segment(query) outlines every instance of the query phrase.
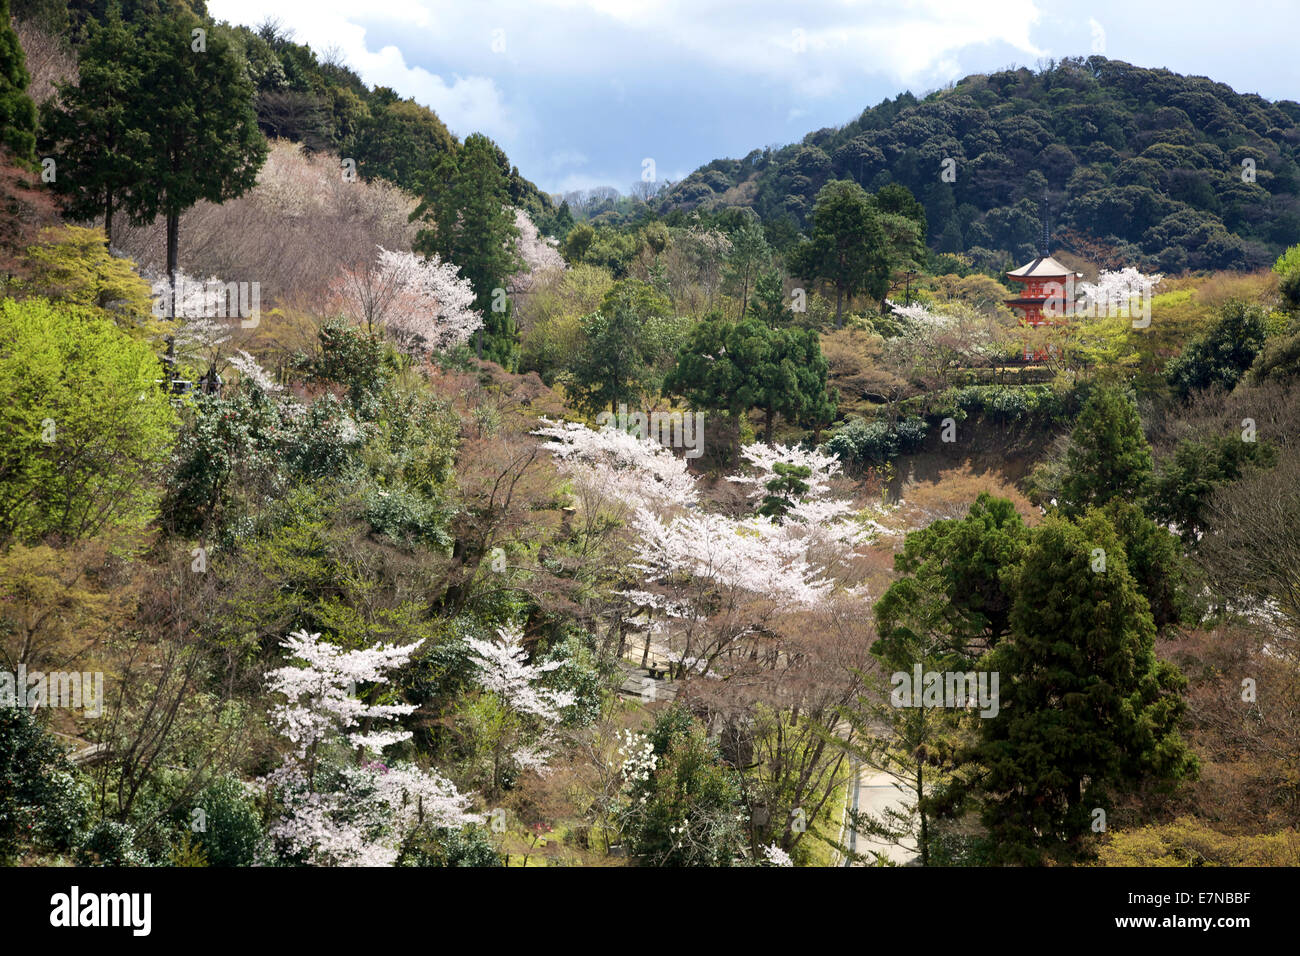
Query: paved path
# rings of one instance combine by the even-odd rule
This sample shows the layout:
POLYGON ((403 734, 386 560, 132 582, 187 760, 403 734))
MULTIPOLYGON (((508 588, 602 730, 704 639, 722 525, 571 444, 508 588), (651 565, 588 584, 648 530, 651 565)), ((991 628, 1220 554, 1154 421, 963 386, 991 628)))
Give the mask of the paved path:
MULTIPOLYGON (((903 794, 892 777, 873 768, 862 766, 854 783, 851 803, 854 809, 877 816, 887 807, 900 807, 904 802, 903 794)), ((914 852, 874 836, 850 831, 848 847, 858 853, 880 852, 893 863, 901 865, 911 862, 917 856, 914 852)), ((862 866, 871 864, 858 861, 847 865, 862 866)))

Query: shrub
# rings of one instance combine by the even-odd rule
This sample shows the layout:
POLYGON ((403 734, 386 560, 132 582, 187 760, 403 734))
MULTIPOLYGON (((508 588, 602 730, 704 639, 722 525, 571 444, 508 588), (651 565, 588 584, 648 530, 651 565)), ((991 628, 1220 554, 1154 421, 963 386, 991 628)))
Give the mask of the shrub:
POLYGON ((1284 253, 1273 265, 1273 271, 1279 275, 1279 289, 1288 308, 1293 309, 1300 309, 1300 243, 1288 248, 1284 253))
POLYGON ((364 517, 375 532, 401 545, 425 544, 441 549, 450 549, 452 542, 446 524, 447 513, 443 507, 403 488, 399 487, 390 490, 372 489, 363 496, 364 517))
POLYGON ((436 830, 401 859, 400 865, 418 867, 493 867, 503 865, 502 856, 492 841, 487 830, 482 827, 471 825, 460 829, 440 828, 436 830))
POLYGON ((1243 836, 1223 834, 1191 818, 1183 817, 1170 824, 1148 826, 1137 830, 1113 832, 1099 850, 1099 865, 1133 867, 1170 866, 1300 866, 1300 832, 1289 830, 1273 833, 1243 836))
POLYGON ((1216 323, 1202 336, 1191 342, 1181 355, 1169 363, 1165 371, 1169 383, 1181 397, 1186 398, 1194 391, 1217 386, 1230 391, 1263 348, 1266 337, 1266 314, 1261 307, 1234 300, 1224 306, 1216 323))
POLYGON ((923 418, 912 416, 893 423, 853 418, 827 441, 825 447, 827 452, 838 456, 846 465, 860 467, 887 463, 900 454, 914 451, 924 440, 928 427, 923 418))
POLYGON ((1036 418, 1052 421, 1059 420, 1065 413, 1065 397, 1050 385, 1033 385, 1023 386, 991 385, 987 386, 969 386, 956 390, 953 399, 957 408, 969 415, 986 415, 1000 424, 1020 423, 1036 418))
POLYGON ((0 700, 0 864, 10 865, 24 848, 40 850, 65 850, 74 844, 83 824, 85 813, 84 795, 78 783, 75 772, 51 737, 42 730, 24 707, 7 706, 0 700))
POLYGON ((78 866, 149 866, 150 862, 146 854, 136 846, 134 829, 128 824, 102 819, 91 831, 78 849, 77 862, 78 866))
POLYGON ((212 784, 197 798, 196 806, 203 809, 205 827, 193 838, 201 847, 210 866, 224 867, 249 866, 254 863, 264 837, 260 816, 250 796, 237 778, 227 775, 212 784))

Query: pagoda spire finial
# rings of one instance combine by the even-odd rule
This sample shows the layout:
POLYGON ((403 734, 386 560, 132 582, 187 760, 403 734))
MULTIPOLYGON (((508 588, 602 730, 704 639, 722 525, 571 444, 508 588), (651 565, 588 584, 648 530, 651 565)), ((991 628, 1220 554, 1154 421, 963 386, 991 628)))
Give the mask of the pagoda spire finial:
POLYGON ((1042 233, 1039 251, 1040 257, 1047 258, 1050 254, 1050 243, 1047 212, 1047 201, 1045 193, 1041 203, 1041 217, 1042 233))

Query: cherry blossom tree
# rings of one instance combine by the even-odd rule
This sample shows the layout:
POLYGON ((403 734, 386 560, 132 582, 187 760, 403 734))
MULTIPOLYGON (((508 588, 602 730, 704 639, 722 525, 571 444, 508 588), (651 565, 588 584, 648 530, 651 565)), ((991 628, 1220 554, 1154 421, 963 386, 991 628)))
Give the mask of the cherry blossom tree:
POLYGON ((262 780, 281 805, 281 816, 268 832, 286 857, 316 865, 361 866, 392 866, 420 828, 457 827, 480 820, 468 811, 468 798, 437 772, 399 763, 390 767, 379 760, 383 750, 411 738, 410 732, 383 725, 416 709, 412 704, 368 704, 354 693, 357 683, 386 684, 389 672, 406 664, 422 642, 348 650, 321 641, 320 635, 298 630, 281 643, 291 657, 300 662, 267 673, 268 690, 285 698, 272 707, 271 723, 293 746, 281 766, 262 780))
POLYGON ((1003 332, 995 315, 983 312, 964 303, 950 302, 933 307, 918 302, 903 307, 888 301, 895 315, 908 321, 910 330, 891 342, 891 358, 899 373, 928 387, 944 387, 950 384, 951 375, 957 368, 986 366, 996 357, 1003 332))
POLYGON ((336 306, 355 321, 363 323, 369 331, 384 330, 407 354, 422 354, 432 350, 440 351, 465 344, 482 325, 482 316, 472 308, 475 296, 469 280, 459 277, 459 268, 453 264, 441 262, 436 255, 426 260, 412 253, 387 250, 381 246, 376 261, 364 266, 344 267, 330 287, 336 306))
POLYGON ((764 495, 780 463, 807 468, 807 487, 779 522, 762 514, 738 518, 705 510, 684 461, 662 446, 612 428, 594 430, 577 423, 544 421, 538 432, 571 483, 582 509, 611 508, 634 532, 628 568, 641 576, 642 586, 623 589, 618 594, 650 617, 644 657, 657 636, 678 670, 706 673, 743 638, 759 633, 767 619, 782 609, 823 605, 837 583, 825 574, 826 561, 845 559, 877 529, 860 519, 851 502, 829 496, 830 480, 839 471, 839 461, 820 452, 753 444, 741 452, 757 473, 733 476, 735 482, 757 486, 754 495, 764 495))
POLYGON ((564 717, 563 711, 574 704, 576 699, 572 693, 544 687, 540 683, 547 674, 565 665, 564 660, 552 660, 534 664, 528 663, 528 652, 522 645, 524 632, 516 625, 497 629, 497 640, 486 640, 470 637, 465 638, 477 667, 474 679, 482 688, 497 695, 509 710, 522 719, 512 726, 506 742, 510 760, 521 768, 540 772, 545 769, 556 727, 564 717))
POLYGON ((522 646, 523 632, 517 625, 497 629, 498 641, 490 641, 467 637, 466 642, 476 659, 478 669, 475 680, 484 688, 500 695, 513 710, 537 717, 548 723, 558 723, 562 718, 562 710, 576 702, 573 693, 541 687, 538 683, 548 673, 564 666, 564 660, 551 660, 536 664, 527 663, 528 651, 522 646))
MULTIPOLYGON (((885 509, 876 503, 864 507, 836 490, 841 461, 819 450, 755 443, 740 449, 747 468, 727 480, 747 490, 757 506, 778 495, 782 507, 738 514, 712 510, 682 461, 660 446, 613 430, 594 431, 577 424, 547 422, 540 431, 583 511, 595 507, 627 524, 626 585, 616 592, 644 622, 643 664, 652 650, 681 683, 678 693, 748 742, 745 760, 756 759, 745 779, 769 808, 809 807, 809 813, 822 812, 845 761, 816 728, 833 725, 836 709, 854 698, 869 645, 869 594, 864 581, 869 562, 859 560, 866 542, 889 531, 879 520, 885 509)), ((750 822, 751 858, 783 866, 800 837, 786 824, 750 822), (774 854, 763 849, 775 837, 774 854)), ((622 747, 624 780, 631 786, 655 768, 647 744, 628 738, 622 747)), ((684 820, 672 833, 683 840, 692 830, 684 820)))
POLYGON ((515 242, 517 250, 525 268, 511 279, 512 291, 524 293, 530 292, 544 273, 564 270, 568 266, 558 250, 558 240, 552 237, 542 236, 528 213, 521 209, 515 208, 515 225, 518 232, 515 242))
POLYGON ((237 354, 229 359, 229 364, 240 374, 241 379, 256 385, 265 395, 275 395, 283 391, 283 387, 273 381, 269 373, 247 352, 243 350, 237 350, 237 354))
POLYGON ((1148 302, 1154 289, 1164 278, 1163 274, 1144 274, 1134 267, 1127 267, 1120 270, 1104 270, 1099 273, 1096 283, 1083 282, 1078 284, 1080 300, 1075 306, 1075 311, 1096 317, 1121 316, 1126 318, 1131 316, 1133 299, 1138 298, 1148 302))
POLYGON ((554 456, 561 471, 569 479, 584 508, 593 511, 607 506, 625 509, 647 508, 658 510, 693 504, 699 499, 695 479, 689 474, 686 461, 653 439, 643 439, 612 426, 596 429, 574 422, 560 422, 542 418, 542 426, 532 434, 548 439, 542 446, 554 456))
POLYGON ((770 866, 785 867, 793 867, 793 862, 789 854, 784 850, 775 844, 770 844, 762 849, 763 854, 766 864, 770 866))

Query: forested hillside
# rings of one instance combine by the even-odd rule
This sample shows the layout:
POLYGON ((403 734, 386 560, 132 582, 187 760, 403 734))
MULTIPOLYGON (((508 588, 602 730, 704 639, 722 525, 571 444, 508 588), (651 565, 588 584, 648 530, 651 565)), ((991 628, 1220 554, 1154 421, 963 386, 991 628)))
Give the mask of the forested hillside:
POLYGON ((1300 262, 1291 107, 1240 99, 1236 120, 1209 107, 1230 93, 1175 78, 1160 107, 1142 106, 1158 74, 1100 60, 970 80, 919 105, 904 97, 808 144, 592 212, 540 197, 481 132, 453 139, 436 117, 292 41, 288 27, 232 28, 183 3, 22 3, 15 21, 0 1, 0 864, 42 866, 377 866, 1292 865, 1300 861, 1300 262), (1042 191, 1060 201, 1077 287, 1015 315, 999 259, 1031 254, 1042 191), (1072 116, 1096 132, 1034 147, 1072 116))
MULTIPOLYGON (((259 28, 213 23, 209 27, 216 36, 229 41, 253 90, 257 125, 266 136, 301 143, 308 152, 327 151, 354 160, 357 173, 364 178, 383 178, 418 194, 422 179, 438 154, 455 154, 461 144, 432 110, 385 87, 370 87, 334 54, 293 41, 294 30, 270 12, 259 28)), ((61 3, 56 0, 16 0, 11 11, 40 50, 64 47, 63 64, 75 63, 75 53, 93 39, 128 63, 130 38, 108 26, 109 39, 100 23, 112 24, 114 10, 127 26, 143 23, 169 8, 181 8, 204 20, 208 14, 203 0, 183 3, 136 0, 61 3)), ((500 149, 494 153, 507 179, 510 200, 539 217, 552 209, 549 197, 521 175, 500 149)), ((33 93, 50 90, 49 77, 38 77, 33 93)), ((45 99, 35 94, 38 106, 45 99)))
POLYGON ((1037 73, 1025 68, 969 77, 921 99, 907 92, 867 110, 844 127, 821 129, 780 150, 758 149, 739 160, 715 159, 675 185, 662 197, 662 210, 747 206, 771 224, 787 218, 798 229, 806 225, 818 191, 831 179, 850 179, 872 191, 894 182, 908 187, 925 206, 932 250, 965 253, 982 266, 1031 259, 1039 239, 1043 199, 1058 238, 1075 251, 1108 260, 1101 264, 1138 263, 1167 272, 1211 268, 1256 268, 1270 263, 1300 230, 1300 103, 1239 94, 1224 84, 1094 56, 1063 60, 1037 73))

